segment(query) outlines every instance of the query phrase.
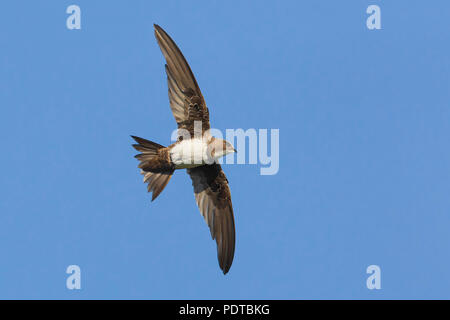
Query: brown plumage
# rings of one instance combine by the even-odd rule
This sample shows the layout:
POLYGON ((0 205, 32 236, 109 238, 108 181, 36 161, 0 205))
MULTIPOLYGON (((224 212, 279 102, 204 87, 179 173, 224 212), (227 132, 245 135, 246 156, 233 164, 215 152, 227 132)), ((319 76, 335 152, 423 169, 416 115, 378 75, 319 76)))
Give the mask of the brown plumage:
POLYGON ((152 192, 152 202, 160 194, 169 181, 175 169, 175 167, 170 158, 168 149, 158 144, 139 137, 131 136, 138 143, 133 145, 134 148, 142 153, 135 156, 141 163, 137 166, 141 168, 141 172, 144 176, 144 183, 148 183, 148 192, 152 192))
POLYGON ((212 238, 216 240, 219 264, 225 275, 229 270, 233 261, 235 246, 235 228, 231 196, 228 181, 220 165, 216 163, 204 162, 192 165, 191 162, 186 162, 191 155, 186 153, 185 149, 204 146, 216 160, 220 157, 236 151, 228 142, 210 136, 208 131, 210 127, 209 118, 209 111, 197 82, 185 58, 175 43, 161 27, 155 24, 155 36, 166 61, 165 71, 167 75, 169 99, 172 112, 178 125, 179 133, 178 141, 170 146, 166 147, 139 137, 132 136, 137 143, 132 146, 142 153, 135 156, 140 162, 139 166, 144 177, 144 182, 148 183, 148 191, 152 193, 152 201, 160 194, 169 181, 175 169, 186 168, 192 180, 196 201, 201 213, 209 227, 212 238), (204 140, 195 140, 195 122, 201 122, 204 140), (184 133, 191 135, 186 139, 184 133))
POLYGON ((235 246, 235 230, 233 212, 230 190, 228 186, 228 181, 219 164, 214 164, 188 169, 187 171, 191 178, 193 183, 196 201, 201 213, 210 229, 212 238, 216 240, 217 244, 218 256, 219 264, 224 273, 227 273, 233 261, 235 246))
POLYGON ((167 76, 169 99, 171 108, 179 129, 185 129, 194 137, 194 121, 201 121, 203 131, 210 129, 209 116, 209 112, 200 89, 194 76, 188 64, 183 55, 175 43, 167 33, 159 26, 155 24, 155 36, 167 63, 165 66, 167 76))

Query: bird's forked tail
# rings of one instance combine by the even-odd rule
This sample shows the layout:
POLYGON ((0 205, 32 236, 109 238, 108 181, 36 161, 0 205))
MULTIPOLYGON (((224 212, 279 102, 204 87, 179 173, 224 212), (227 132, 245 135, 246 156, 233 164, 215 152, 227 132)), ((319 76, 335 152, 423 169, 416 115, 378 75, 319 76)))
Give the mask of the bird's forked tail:
POLYGON ((156 143, 136 136, 131 137, 138 143, 132 146, 141 153, 135 156, 140 162, 138 166, 141 170, 141 174, 144 174, 144 183, 148 183, 148 192, 152 192, 152 202, 161 193, 169 181, 175 169, 170 157, 169 152, 165 147, 156 143))

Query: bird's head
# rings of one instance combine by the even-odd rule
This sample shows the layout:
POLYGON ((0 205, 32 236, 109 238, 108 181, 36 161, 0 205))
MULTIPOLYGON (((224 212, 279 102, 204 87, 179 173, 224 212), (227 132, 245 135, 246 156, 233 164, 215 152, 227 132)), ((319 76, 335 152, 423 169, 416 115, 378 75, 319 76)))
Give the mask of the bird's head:
POLYGON ((209 144, 210 154, 214 159, 218 159, 229 154, 237 152, 235 148, 234 148, 232 144, 225 140, 213 137, 210 142, 209 144))

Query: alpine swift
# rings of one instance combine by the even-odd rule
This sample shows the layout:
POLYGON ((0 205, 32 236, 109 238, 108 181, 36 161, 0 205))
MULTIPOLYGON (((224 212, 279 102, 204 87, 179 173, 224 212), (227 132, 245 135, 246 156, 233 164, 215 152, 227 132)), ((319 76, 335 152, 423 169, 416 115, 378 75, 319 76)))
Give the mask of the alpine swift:
POLYGON ((178 129, 178 137, 176 142, 167 147, 139 137, 131 136, 137 143, 132 146, 141 153, 135 156, 140 162, 138 166, 144 176, 144 183, 148 183, 148 192, 152 192, 152 202, 160 194, 167 184, 176 169, 186 169, 191 178, 197 205, 210 230, 212 238, 216 240, 219 265, 225 275, 228 272, 233 261, 235 246, 235 228, 231 196, 227 178, 217 160, 228 154, 236 152, 233 146, 227 141, 213 137, 210 133, 209 111, 197 82, 186 60, 178 47, 168 34, 159 25, 154 25, 155 31, 155 36, 166 61, 165 69, 167 76, 170 107, 177 123, 178 129))

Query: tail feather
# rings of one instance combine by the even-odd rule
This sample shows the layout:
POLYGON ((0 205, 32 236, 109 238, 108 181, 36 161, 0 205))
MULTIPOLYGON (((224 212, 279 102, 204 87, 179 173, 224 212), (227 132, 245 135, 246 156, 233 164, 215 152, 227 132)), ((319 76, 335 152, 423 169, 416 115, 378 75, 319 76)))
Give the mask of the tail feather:
POLYGON ((141 163, 137 166, 141 168, 141 172, 144 176, 144 183, 148 183, 148 192, 152 192, 152 201, 156 199, 163 190, 169 181, 174 171, 174 169, 169 160, 164 157, 164 153, 159 151, 166 148, 165 147, 156 143, 136 136, 131 137, 138 143, 131 146, 142 153, 135 156, 141 163))
MULTIPOLYGON (((132 146, 137 150, 141 152, 145 155, 151 155, 155 156, 158 155, 158 150, 162 148, 164 148, 165 147, 156 143, 139 137, 134 136, 130 136, 139 144, 133 144, 132 146)), ((135 157, 140 156, 139 154, 135 157)))
POLYGON ((169 173, 159 172, 161 173, 144 172, 146 171, 141 170, 141 174, 145 175, 144 176, 144 183, 148 183, 148 187, 147 188, 148 192, 152 192, 152 201, 154 201, 163 190, 168 183, 171 177, 172 177, 173 171, 169 173))

